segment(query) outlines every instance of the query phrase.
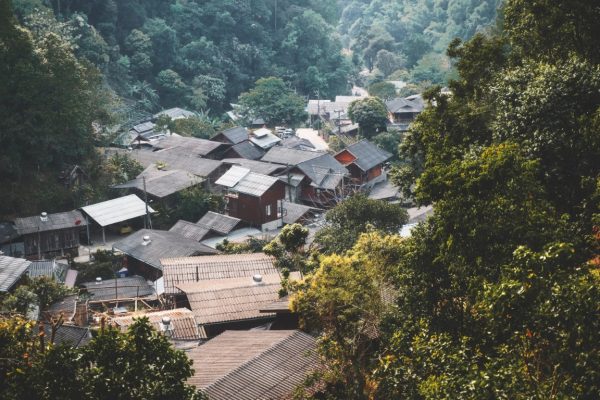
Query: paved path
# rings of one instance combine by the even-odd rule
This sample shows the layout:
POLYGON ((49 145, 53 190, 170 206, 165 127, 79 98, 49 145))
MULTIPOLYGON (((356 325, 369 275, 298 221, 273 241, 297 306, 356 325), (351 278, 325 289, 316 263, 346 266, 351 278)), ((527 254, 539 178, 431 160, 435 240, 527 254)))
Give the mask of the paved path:
POLYGON ((296 130, 296 135, 301 138, 307 139, 314 145, 317 150, 328 151, 329 147, 326 141, 319 135, 317 130, 315 130, 308 128, 300 128, 296 130))

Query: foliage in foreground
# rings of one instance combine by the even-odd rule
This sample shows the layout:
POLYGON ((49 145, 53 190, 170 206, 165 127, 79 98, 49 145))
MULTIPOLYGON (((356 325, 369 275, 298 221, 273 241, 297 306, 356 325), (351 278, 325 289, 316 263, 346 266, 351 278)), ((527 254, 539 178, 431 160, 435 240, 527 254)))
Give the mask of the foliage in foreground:
POLYGON ((12 400, 88 399, 97 400, 141 400, 145 399, 164 400, 196 400, 206 398, 184 382, 193 374, 191 363, 183 352, 174 349, 166 337, 153 329, 146 318, 140 318, 124 334, 113 328, 104 328, 83 348, 74 348, 50 343, 50 339, 41 334, 35 324, 18 316, 0 318, 0 393, 3 399, 12 400))

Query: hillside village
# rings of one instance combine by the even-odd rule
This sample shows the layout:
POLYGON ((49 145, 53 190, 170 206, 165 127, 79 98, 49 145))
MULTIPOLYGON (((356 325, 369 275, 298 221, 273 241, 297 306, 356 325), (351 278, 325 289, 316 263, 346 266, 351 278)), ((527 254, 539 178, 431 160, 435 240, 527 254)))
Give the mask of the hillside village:
POLYGON ((600 399, 600 119, 600 6, 597 0, 335 0, 0 0, 0 400, 309 400, 600 399))
MULTIPOLYGON (((195 365, 212 362, 211 371, 198 370, 189 382, 208 393, 211 399, 228 399, 235 390, 237 398, 246 398, 235 389, 236 381, 249 374, 263 375, 245 364, 249 360, 266 363, 263 382, 259 378, 260 397, 287 396, 317 364, 315 356, 305 357, 303 353, 315 350, 315 339, 299 330, 298 317, 290 310, 288 296, 282 292, 282 280, 302 280, 302 272, 280 268, 275 258, 260 251, 248 254, 231 254, 226 245, 242 245, 252 241, 268 244, 287 226, 298 224, 308 229, 306 247, 325 224, 325 212, 358 192, 377 201, 412 205, 386 176, 392 154, 358 135, 358 126, 347 116, 350 103, 365 96, 337 96, 335 101, 309 100, 306 106, 309 126, 318 120, 325 129, 266 127, 263 121, 248 127, 236 126, 220 131, 210 139, 184 136, 155 124, 163 116, 172 121, 196 116, 193 112, 180 108, 167 109, 132 125, 116 138, 113 145, 98 149, 105 158, 126 157, 144 169, 134 179, 109 187, 113 198, 73 210, 22 217, 2 224, 4 234, 0 267, 2 291, 10 293, 25 281, 42 277, 53 279, 73 290, 47 307, 34 306, 29 317, 43 323, 55 342, 84 347, 96 331, 106 324, 125 330, 142 315, 177 348, 185 350, 195 365), (178 202, 177 193, 195 188, 224 199, 221 212, 209 211, 197 220, 178 220, 171 225, 160 224, 159 210, 178 202), (114 276, 106 277, 89 275, 97 257, 110 257, 114 276), (326 143, 333 136, 347 144, 340 151, 331 151, 326 143), (267 381, 270 370, 282 363, 292 368, 267 381), (303 351, 287 352, 288 346, 299 346, 303 351), (225 360, 218 356, 226 350, 231 353, 225 360)), ((419 95, 388 101, 389 129, 400 136, 425 106, 419 95)), ((431 208, 410 209, 409 229, 431 212, 431 208)), ((81 185, 86 173, 76 166, 72 173, 72 185, 81 185)))

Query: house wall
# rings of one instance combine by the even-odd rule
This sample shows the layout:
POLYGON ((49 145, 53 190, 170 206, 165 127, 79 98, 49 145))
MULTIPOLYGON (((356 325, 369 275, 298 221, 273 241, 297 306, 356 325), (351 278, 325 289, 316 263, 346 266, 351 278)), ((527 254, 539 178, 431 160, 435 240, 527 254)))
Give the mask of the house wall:
POLYGON ((66 229, 34 233, 23 236, 24 246, 24 255, 30 257, 37 258, 38 254, 38 243, 39 245, 39 252, 42 255, 54 255, 63 254, 67 252, 71 254, 78 255, 79 237, 80 228, 72 228, 70 229, 66 229))
POLYGON ((141 276, 148 280, 154 281, 162 276, 162 271, 161 271, 130 256, 126 256, 125 261, 126 259, 125 265, 127 268, 130 276, 137 275, 141 276))
POLYGON ((260 226, 264 224, 278 219, 277 212, 278 201, 285 199, 285 183, 277 181, 262 197, 256 197, 241 193, 228 196, 228 214, 233 217, 238 218, 246 222, 255 226, 260 226), (267 206, 270 206, 270 214, 267 214, 267 206))
POLYGON ((367 174, 367 181, 370 181, 378 177, 382 174, 382 166, 380 165, 378 165, 368 171, 367 174))

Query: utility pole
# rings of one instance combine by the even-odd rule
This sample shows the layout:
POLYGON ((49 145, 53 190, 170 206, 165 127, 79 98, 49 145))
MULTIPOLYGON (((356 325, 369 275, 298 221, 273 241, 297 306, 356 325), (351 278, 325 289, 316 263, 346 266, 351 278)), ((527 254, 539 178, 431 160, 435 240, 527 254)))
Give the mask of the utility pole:
POLYGON ((149 211, 147 195, 146 186, 146 178, 144 175, 143 180, 143 185, 144 195, 145 207, 146 217, 144 221, 144 226, 145 230, 148 226, 150 230, 152 227, 149 211))
POLYGON ((334 111, 335 112, 338 114, 338 136, 341 135, 341 113, 344 111, 339 109, 334 111))

